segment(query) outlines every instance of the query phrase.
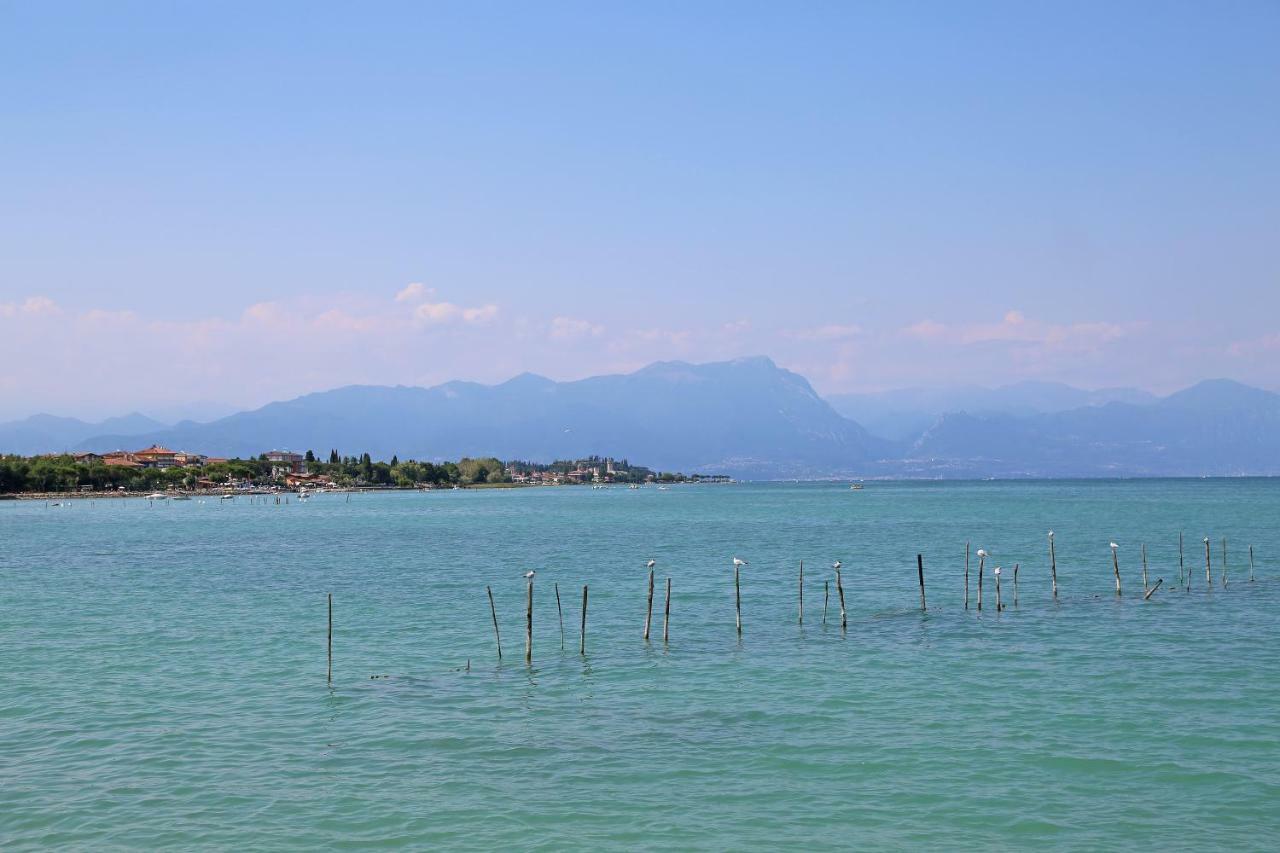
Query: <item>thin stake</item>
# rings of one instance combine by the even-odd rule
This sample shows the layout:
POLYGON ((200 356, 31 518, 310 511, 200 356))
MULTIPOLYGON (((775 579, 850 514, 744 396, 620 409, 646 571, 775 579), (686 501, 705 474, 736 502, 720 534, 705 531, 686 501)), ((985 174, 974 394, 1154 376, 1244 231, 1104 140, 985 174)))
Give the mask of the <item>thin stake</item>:
POLYGON ((997 566, 994 570, 996 593, 997 613, 1001 612, 1003 608, 1001 596, 1001 567, 997 566))
POLYGON ((736 562, 734 566, 735 576, 735 597, 736 619, 736 626, 737 632, 740 636, 742 632, 740 598, 740 582, 739 577, 740 569, 736 562))
POLYGON ((1210 592, 1212 590, 1210 541, 1208 537, 1203 540, 1205 547, 1206 582, 1210 592))
POLYGON ((969 609, 969 574, 970 552, 970 542, 966 540, 965 569, 964 575, 965 585, 965 592, 964 605, 966 610, 969 609))
POLYGON ((643 638, 647 643, 650 637, 650 633, 653 601, 655 573, 653 569, 649 570, 646 618, 643 638))
POLYGON ((1184 578, 1184 559, 1183 532, 1179 531, 1179 585, 1185 584, 1189 592, 1190 576, 1188 575, 1184 578))
POLYGON ((584 584, 583 591, 581 615, 580 640, 580 654, 585 656, 585 644, 587 617, 588 593, 588 586, 584 584))
POLYGON ((669 622, 671 599, 671 590, 672 580, 669 576, 666 580, 666 588, 664 609, 663 632, 663 638, 664 644, 668 642, 669 638, 669 622))
POLYGON ((1250 581, 1250 582, 1254 582, 1254 564, 1253 547, 1251 544, 1249 547, 1250 581))
POLYGON ((985 557, 985 553, 980 553, 979 558, 980 562, 979 567, 977 587, 977 610, 980 611, 983 609, 983 584, 985 557))
POLYGON ((1153 595, 1163 582, 1163 578, 1159 578, 1154 586, 1153 586, 1146 592, 1144 596, 1144 600, 1148 599, 1153 595))
POLYGON ((558 589, 558 582, 555 582, 554 584, 561 638, 561 648, 564 649, 564 629, 563 616, 560 597, 558 589))
POLYGON ((1222 542, 1222 566, 1221 579, 1223 588, 1226 588, 1227 584, 1228 565, 1227 558, 1227 541, 1226 537, 1223 537, 1222 542))
POLYGON ((1143 574, 1142 574, 1144 597, 1144 599, 1148 589, 1148 568, 1145 544, 1144 542, 1141 546, 1142 564, 1143 574))
POLYGON ((496 609, 492 592, 491 587, 487 586, 486 587, 491 607, 491 612, 495 634, 495 638, 497 649, 498 660, 502 660, 502 654, 498 622, 496 615, 496 609))
POLYGON ((1056 556, 1054 540, 1054 535, 1051 530, 1048 535, 1051 565, 1052 591, 1055 602, 1058 597, 1058 586, 1056 576, 1056 556))
POLYGON ((925 591, 925 586, 923 568, 922 554, 917 553, 917 559, 918 577, 920 592, 921 609, 924 613, 927 611, 925 591))
POLYGON ((1014 603, 1016 609, 1019 603, 1019 590, 1018 579, 1020 563, 1015 563, 1013 578, 1014 596, 1014 603))
POLYGON ((1115 574, 1116 592, 1117 596, 1121 596, 1121 580, 1118 565, 1118 548, 1112 544, 1114 576, 1115 574))
POLYGON ((525 659, 527 664, 531 664, 532 658, 533 604, 533 580, 531 579, 527 582, 526 633, 526 650, 525 659))
POLYGON ((836 573, 836 582, 838 595, 840 604, 841 618, 841 624, 842 630, 847 628, 847 614, 845 604, 845 599, 843 591, 841 573, 837 568, 836 573))
POLYGON ((827 622, 827 617, 829 597, 829 580, 824 580, 824 597, 823 620, 824 626, 827 622))
POLYGON ((328 622, 327 645, 327 658, 328 662, 327 673, 327 681, 331 684, 332 678, 332 647, 333 625, 333 597, 331 591, 328 595, 328 622))
POLYGON ((799 565, 799 609, 798 624, 803 625, 804 613, 804 565, 802 559, 799 565))

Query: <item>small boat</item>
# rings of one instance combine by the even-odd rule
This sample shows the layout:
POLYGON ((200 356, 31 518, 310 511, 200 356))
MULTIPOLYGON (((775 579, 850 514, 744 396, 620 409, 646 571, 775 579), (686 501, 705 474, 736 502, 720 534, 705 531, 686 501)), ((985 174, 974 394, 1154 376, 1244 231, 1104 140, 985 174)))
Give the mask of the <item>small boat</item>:
POLYGON ((146 496, 146 499, 151 500, 164 500, 168 497, 165 493, 156 492, 146 496))
POLYGON ((232 501, 236 499, 236 495, 223 495, 218 498, 222 501, 232 501))
POLYGON ((850 485, 850 490, 862 490, 864 487, 862 483, 855 483, 850 485))
POLYGON ((190 496, 184 495, 177 495, 172 498, 172 500, 177 501, 189 501, 193 499, 190 496))

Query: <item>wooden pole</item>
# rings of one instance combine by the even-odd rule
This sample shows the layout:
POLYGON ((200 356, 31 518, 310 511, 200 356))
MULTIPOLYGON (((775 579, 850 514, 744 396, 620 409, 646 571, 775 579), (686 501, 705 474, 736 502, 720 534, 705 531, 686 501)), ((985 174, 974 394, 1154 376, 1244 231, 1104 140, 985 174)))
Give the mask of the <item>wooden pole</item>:
POLYGON ((1163 578, 1159 578, 1154 586, 1153 586, 1146 592, 1144 596, 1144 600, 1148 599, 1153 595, 1163 582, 1163 578))
POLYGON ((663 637, 664 644, 668 642, 669 638, 669 622, 671 599, 671 590, 672 580, 669 576, 666 580, 666 587, 664 608, 663 637))
POLYGON ((1211 569, 1211 564, 1210 541, 1208 537, 1204 537, 1205 552, 1206 582, 1210 592, 1212 590, 1211 569))
POLYGON ((845 599, 843 591, 841 573, 837 568, 836 573, 836 582, 841 614, 841 624, 842 630, 847 628, 847 614, 845 604, 845 599))
POLYGON ((1048 535, 1051 564, 1051 569, 1052 591, 1055 602, 1058 597, 1058 586, 1056 576, 1056 556, 1054 540, 1054 535, 1051 530, 1048 535))
POLYGON ((996 593, 997 613, 1001 612, 1003 609, 1001 594, 1001 577, 1002 571, 1000 566, 996 566, 994 570, 996 593))
POLYGON ((1179 585, 1186 584, 1188 591, 1190 579, 1188 574, 1184 580, 1184 557, 1183 532, 1179 531, 1179 585))
POLYGON ((1019 589, 1018 578, 1020 566, 1020 563, 1015 563, 1013 578, 1014 598, 1014 603, 1016 609, 1019 604, 1019 589))
POLYGON ((827 617, 829 597, 829 580, 824 580, 824 597, 823 620, 824 626, 827 622, 827 617))
POLYGON ((650 568, 648 582, 648 592, 645 625, 643 638, 647 642, 649 641, 651 624, 654 590, 655 574, 654 570, 650 568))
POLYGON ((964 605, 966 610, 969 609, 969 574, 970 552, 970 542, 966 540, 965 569, 964 575, 965 585, 965 590, 964 605))
POLYGON ((736 619, 736 628, 739 636, 742 632, 740 598, 740 581, 739 577, 740 571, 738 564, 736 562, 734 566, 735 578, 735 597, 736 619))
POLYGON ((502 654, 498 622, 496 615, 496 609, 492 592, 491 587, 487 586, 486 587, 491 607, 491 612, 495 634, 495 638, 497 649, 498 660, 502 660, 502 654))
POLYGON ((328 663, 327 670, 327 681, 331 684, 332 678, 332 647, 333 625, 333 599, 331 591, 328 595, 328 621, 327 644, 327 659, 328 663))
POLYGON ((561 639, 561 648, 564 649, 564 627, 561 601, 558 589, 558 582, 555 582, 554 585, 557 607, 561 639))
POLYGON ((799 609, 798 624, 803 625, 804 611, 804 565, 802 559, 799 566, 799 609))
POLYGON ((1143 584, 1144 598, 1148 590, 1148 567, 1145 543, 1141 544, 1142 568, 1142 580, 1143 584))
POLYGON ((1222 542, 1222 563, 1221 580, 1223 588, 1226 588, 1227 584, 1228 565, 1227 556, 1227 541, 1226 537, 1223 537, 1222 542))
POLYGON ((583 591, 581 615, 580 640, 580 654, 585 656, 585 642, 587 618, 588 592, 588 586, 584 584, 583 591))
POLYGON ((1113 559, 1113 567, 1114 571, 1117 597, 1121 595, 1121 581, 1118 566, 1118 548, 1112 545, 1113 559))
POLYGON ((979 558, 980 562, 979 567, 977 587, 977 610, 980 611, 983 609, 983 582, 985 558, 985 554, 979 554, 979 558))
POLYGON ((921 611, 927 612, 925 589, 922 554, 917 553, 917 558, 918 578, 920 591, 921 611))
POLYGON ((1254 574, 1254 564, 1253 547, 1251 544, 1249 547, 1250 579, 1250 582, 1254 582, 1255 579, 1254 574))
POLYGON ((526 648, 525 659, 527 664, 531 664, 532 658, 532 640, 533 618, 533 581, 531 578, 527 584, 526 611, 526 648))

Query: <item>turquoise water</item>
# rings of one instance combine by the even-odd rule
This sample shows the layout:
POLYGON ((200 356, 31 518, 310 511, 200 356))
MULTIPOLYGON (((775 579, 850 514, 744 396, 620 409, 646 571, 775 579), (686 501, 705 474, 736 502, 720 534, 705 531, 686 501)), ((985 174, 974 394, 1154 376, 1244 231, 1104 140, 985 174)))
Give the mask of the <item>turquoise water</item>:
POLYGON ((1280 841, 1280 480, 931 484, 694 486, 638 490, 539 489, 316 497, 290 506, 97 500, 49 510, 37 502, 0 502, 0 848, 311 848, 329 844, 533 849, 1025 847, 1278 849, 1280 841), (964 541, 990 551, 983 614, 963 609, 964 541), (525 569, 536 568, 534 666, 523 664, 525 569), (833 583, 827 625, 822 624, 822 583, 842 559, 849 625, 842 633, 833 583), (648 558, 659 560, 654 642, 642 641, 648 558), (734 633, 732 555, 742 556, 743 636, 734 633), (1045 531, 1055 529, 1061 602, 1051 602, 1045 531), (1139 547, 1145 540, 1160 592, 1142 602, 1139 547), (326 592, 335 599, 333 684, 326 685, 326 592), (673 577, 671 643, 661 643, 661 583, 673 577), (494 587, 506 658, 497 663, 485 585, 494 587), (590 583, 586 658, 577 655, 581 584, 590 583), (1177 531, 1185 529, 1191 591, 1177 589, 1177 531), (797 565, 806 563, 806 624, 796 625, 797 565), (929 612, 919 613, 915 553, 924 553, 929 612), (1213 536, 1214 591, 1205 591, 1202 536, 1213 536), (1117 541, 1125 596, 1116 600, 1108 542, 1117 541), (1004 613, 995 613, 991 564, 1001 564, 1004 613), (564 600, 565 648, 561 650, 553 584, 564 600), (1228 587, 1219 584, 1222 536, 1229 544, 1228 587), (1255 545, 1257 582, 1249 583, 1247 545, 1255 545), (1018 607, 1013 608, 1013 563, 1020 562, 1018 607))

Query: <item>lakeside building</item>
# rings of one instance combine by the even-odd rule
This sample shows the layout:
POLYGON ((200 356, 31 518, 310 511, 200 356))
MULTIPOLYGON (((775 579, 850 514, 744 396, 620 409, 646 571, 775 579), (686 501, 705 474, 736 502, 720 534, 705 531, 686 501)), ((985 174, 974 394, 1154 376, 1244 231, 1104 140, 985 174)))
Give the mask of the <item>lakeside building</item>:
POLYGON ((288 451, 272 450, 263 454, 264 459, 273 464, 273 471, 277 476, 288 473, 297 474, 306 473, 305 456, 288 451), (279 468, 278 474, 274 469, 279 468))

